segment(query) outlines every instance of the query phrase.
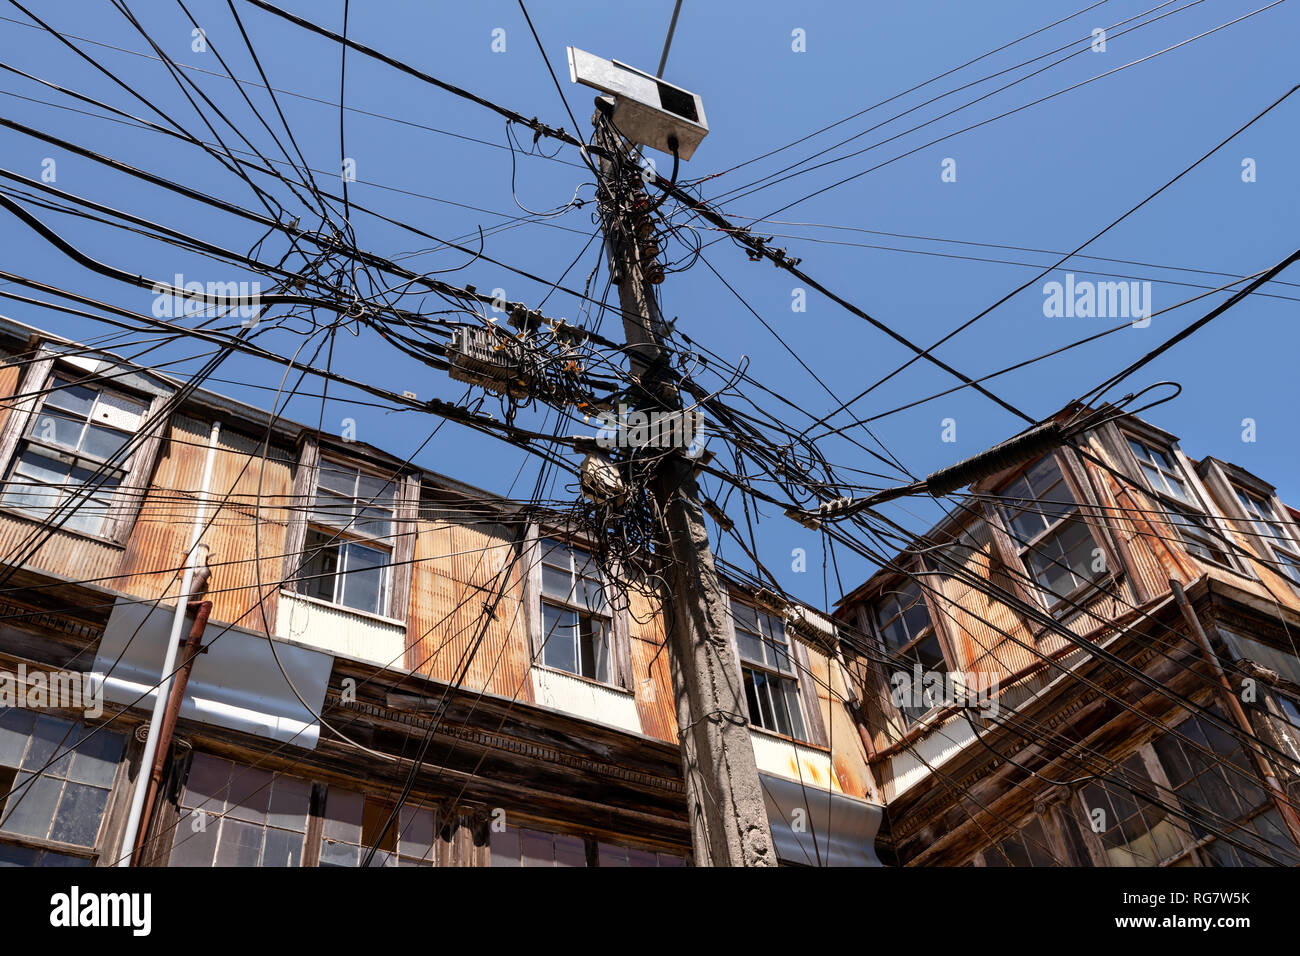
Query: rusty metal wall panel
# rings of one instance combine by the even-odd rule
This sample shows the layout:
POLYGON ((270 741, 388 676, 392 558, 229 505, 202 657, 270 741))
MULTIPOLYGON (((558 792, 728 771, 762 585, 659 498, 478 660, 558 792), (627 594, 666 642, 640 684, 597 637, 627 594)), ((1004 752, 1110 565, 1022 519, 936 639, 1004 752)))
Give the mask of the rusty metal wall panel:
MULTIPOLYGON (((209 525, 203 539, 208 546, 212 575, 209 595, 214 603, 212 619, 254 629, 275 628, 277 595, 292 488, 292 452, 273 447, 264 461, 261 442, 223 428, 218 441, 210 490, 209 525), (259 608, 259 593, 267 596, 259 608)), ((146 499, 126 547, 119 576, 112 586, 141 597, 174 599, 179 593, 180 575, 176 573, 191 534, 207 453, 210 425, 179 415, 173 416, 146 499)))
MULTIPOLYGON (((122 553, 121 549, 111 544, 68 532, 56 531, 26 563, 26 567, 53 573, 74 580, 89 580, 104 586, 112 586, 111 578, 116 573, 122 553)), ((38 529, 40 523, 36 518, 29 519, 3 513, 0 517, 0 555, 24 551, 38 529)))
POLYGON ((678 740, 675 707, 665 639, 665 628, 658 599, 633 589, 629 593, 632 678, 643 734, 657 739, 674 743, 678 740))
MULTIPOLYGON (((975 672, 999 681, 1036 660, 1032 631, 1017 611, 977 589, 951 576, 944 576, 940 585, 946 608, 943 621, 959 660, 959 669, 975 672)), ((984 522, 978 522, 969 529, 973 550, 954 549, 953 553, 970 573, 983 580, 991 580, 999 588, 1015 593, 1013 579, 996 555, 991 531, 984 522)))
POLYGON ((522 575, 518 561, 510 567, 505 591, 484 631, 485 615, 499 588, 498 569, 511 563, 513 532, 498 524, 480 522, 469 516, 419 520, 407 628, 408 668, 447 683, 456 679, 481 631, 483 636, 464 676, 462 686, 531 702, 530 655, 522 606, 522 575))
POLYGON ((8 417, 12 406, 9 400, 17 390, 23 366, 15 364, 7 364, 11 356, 6 354, 2 357, 6 364, 0 365, 0 428, 2 428, 8 417))

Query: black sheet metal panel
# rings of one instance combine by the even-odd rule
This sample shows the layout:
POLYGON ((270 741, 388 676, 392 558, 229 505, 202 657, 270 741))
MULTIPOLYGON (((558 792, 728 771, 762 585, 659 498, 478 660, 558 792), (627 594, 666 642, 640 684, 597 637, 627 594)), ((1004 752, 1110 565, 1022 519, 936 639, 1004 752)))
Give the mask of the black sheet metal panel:
POLYGON ((797 781, 760 773, 771 831, 778 858, 781 862, 799 865, 849 867, 879 867, 883 865, 876 855, 874 843, 883 815, 881 806, 838 793, 807 787, 797 781))

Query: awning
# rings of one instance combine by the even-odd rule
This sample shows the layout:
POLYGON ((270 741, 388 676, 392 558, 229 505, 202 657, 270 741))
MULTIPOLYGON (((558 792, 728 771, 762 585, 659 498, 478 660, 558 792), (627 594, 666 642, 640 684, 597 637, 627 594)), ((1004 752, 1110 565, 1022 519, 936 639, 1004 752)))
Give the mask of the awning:
MULTIPOLYGON (((202 644, 211 648, 196 658, 180 713, 183 717, 313 750, 319 737, 319 725, 290 688, 286 674, 303 699, 319 714, 334 661, 331 655, 277 640, 278 665, 264 634, 211 622, 205 630, 202 644)), ((103 677, 104 698, 110 702, 152 708, 175 608, 117 598, 95 660, 94 673, 103 677)))
POLYGON ((875 853, 874 843, 884 811, 881 806, 835 792, 805 786, 797 781, 760 773, 770 827, 778 858, 781 862, 811 866, 878 867, 882 865, 875 853))

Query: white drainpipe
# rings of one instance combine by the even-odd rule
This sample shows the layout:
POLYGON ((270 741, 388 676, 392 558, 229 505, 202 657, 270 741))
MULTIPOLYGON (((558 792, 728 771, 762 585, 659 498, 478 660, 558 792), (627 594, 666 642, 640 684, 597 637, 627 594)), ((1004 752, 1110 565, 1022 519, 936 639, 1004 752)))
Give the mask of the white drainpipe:
POLYGON ((196 510, 190 545, 185 554, 185 569, 167 646, 156 697, 136 780, 129 814, 119 853, 118 866, 130 866, 141 820, 157 745, 158 729, 166 709, 178 652, 194 574, 194 560, 203 530, 220 426, 215 421, 211 430, 199 501, 196 510))

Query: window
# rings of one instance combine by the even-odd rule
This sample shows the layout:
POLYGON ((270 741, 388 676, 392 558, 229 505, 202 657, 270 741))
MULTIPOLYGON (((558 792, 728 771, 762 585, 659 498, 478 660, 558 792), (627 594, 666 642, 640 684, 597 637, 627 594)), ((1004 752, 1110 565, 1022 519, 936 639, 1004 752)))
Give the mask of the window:
MULTIPOLYGON (((1086 819, 1112 866, 1189 865, 1228 866, 1299 865, 1300 857, 1272 800, 1257 776, 1244 750, 1235 737, 1204 717, 1192 716, 1130 756, 1115 775, 1085 784, 1080 793, 1086 819)), ((1221 710, 1211 707, 1209 713, 1223 721, 1221 710)))
POLYGON ((1127 442, 1150 488, 1164 507, 1189 552, 1198 558, 1221 566, 1232 567, 1222 537, 1213 527, 1173 456, 1165 451, 1127 435, 1127 442))
POLYGON ((731 607, 750 722, 754 726, 801 740, 808 740, 800 704, 799 685, 782 621, 769 614, 733 600, 731 607))
POLYGON ((326 798, 320 861, 320 867, 358 867, 371 847, 378 845, 371 867, 417 867, 434 865, 434 850, 436 827, 434 810, 418 805, 418 801, 407 801, 400 809, 397 818, 384 834, 383 829, 395 804, 371 795, 331 787, 326 798))
POLYGON ((1079 513, 1079 506, 1054 456, 1049 454, 1004 488, 1001 509, 1011 533, 1013 543, 1026 570, 1046 595, 1049 609, 1061 605, 1083 588, 1103 576, 1105 564, 1098 560, 1099 548, 1088 525, 1079 513))
POLYGON ((1042 823, 1036 816, 1015 833, 1007 837, 996 846, 983 854, 986 867, 1049 867, 1061 865, 1052 848, 1042 823))
POLYGON ((490 864, 493 867, 587 867, 586 842, 583 837, 508 826, 502 831, 493 830, 491 835, 490 864))
POLYGON ((169 866, 223 867, 228 866, 296 867, 301 865, 310 801, 311 786, 306 780, 273 773, 269 770, 237 764, 208 754, 195 753, 190 768, 169 860, 169 866))
POLYGON ((603 867, 685 867, 688 861, 682 856, 597 842, 595 838, 508 826, 501 831, 493 830, 491 834, 490 863, 491 867, 585 867, 592 865, 603 867))
POLYGON ((62 527, 94 534, 102 534, 108 525, 110 504, 125 474, 125 461, 106 467, 105 464, 139 428, 145 413, 146 404, 110 390, 74 383, 57 374, 40 408, 33 416, 18 450, 3 496, 3 504, 44 517, 85 488, 88 493, 62 527))
POLYGON ((540 541, 541 573, 542 662, 545 666, 605 683, 611 682, 611 615, 599 569, 589 553, 552 539, 540 541))
POLYGON ((396 486, 394 481, 365 473, 356 467, 323 461, 319 469, 314 507, 305 542, 306 562, 298 578, 300 593, 378 616, 386 613, 392 555, 392 540, 396 503, 396 486))
POLYGON ((1097 836, 1111 866, 1154 866, 1178 854, 1183 846, 1181 836, 1168 810, 1151 800, 1168 801, 1159 797, 1141 755, 1135 753, 1125 760, 1110 778, 1088 782, 1080 792, 1086 822, 1097 836))
POLYGON ((1267 558, 1271 556, 1276 571, 1284 576, 1296 587, 1300 589, 1300 549, 1284 523, 1279 519, 1269 499, 1235 487, 1235 492, 1257 534, 1258 547, 1267 558))
MULTIPOLYGON (((1271 861, 1289 866, 1300 864, 1300 859, 1271 798, 1257 779, 1249 760, 1236 739, 1198 715, 1179 723, 1176 734, 1165 734, 1152 744, 1178 801, 1191 818, 1192 836, 1201 841, 1213 831, 1224 832, 1233 840, 1250 849, 1243 849, 1217 836, 1200 846, 1206 864, 1216 866, 1259 866, 1271 861), (1183 741, 1184 736, 1197 746, 1183 741)), ((1224 717, 1217 708, 1210 711, 1222 721, 1224 717)))
POLYGON ((939 703, 935 682, 931 681, 928 686, 918 684, 916 672, 946 674, 948 670, 940 642, 919 584, 908 580, 893 591, 885 592, 875 607, 872 616, 877 636, 890 660, 886 676, 892 700, 903 718, 905 726, 910 726, 939 703))
POLYGON ((599 843, 598 848, 598 866, 603 867, 665 867, 678 868, 687 866, 687 859, 676 855, 636 849, 604 843, 599 843))
POLYGON ((0 820, 0 866, 51 865, 78 866, 90 865, 124 743, 123 736, 103 729, 79 744, 92 730, 84 724, 16 707, 0 712, 0 820), (88 850, 84 856, 47 845, 51 841, 88 850), (37 776, 33 776, 52 756, 76 747, 37 776))

